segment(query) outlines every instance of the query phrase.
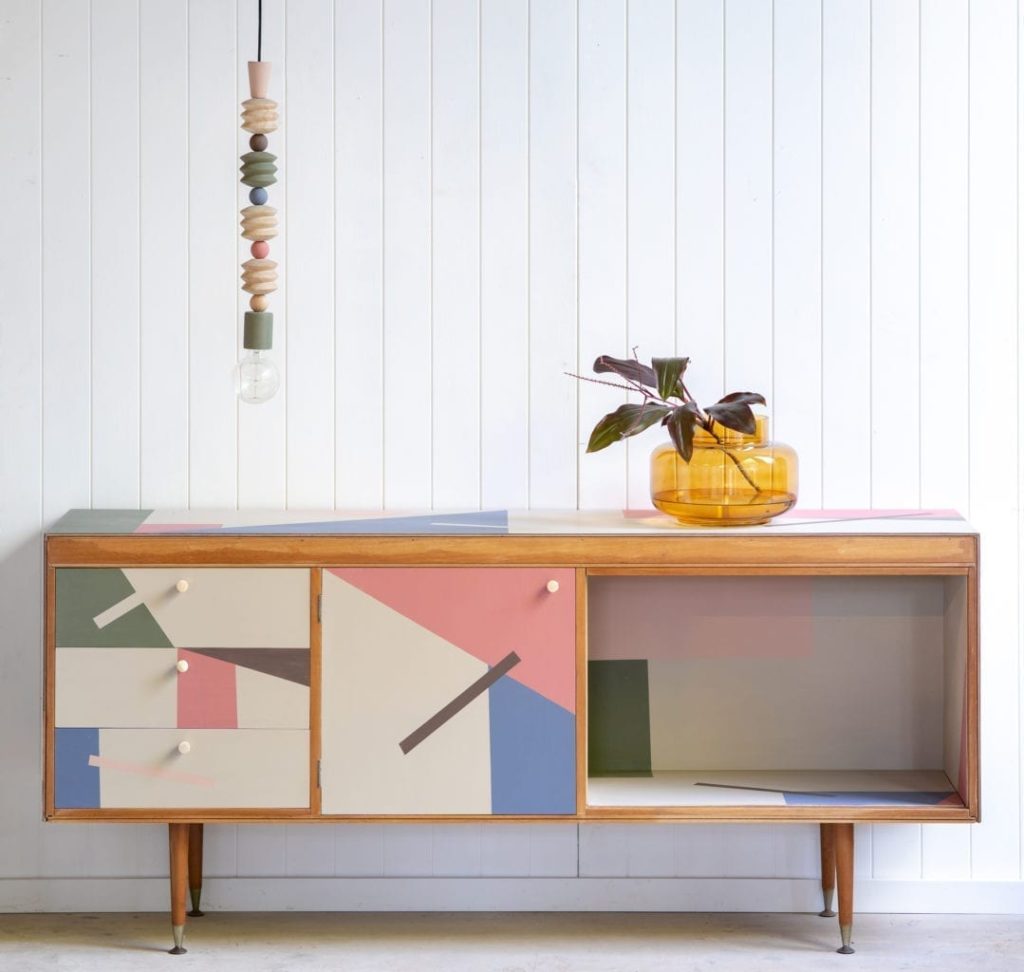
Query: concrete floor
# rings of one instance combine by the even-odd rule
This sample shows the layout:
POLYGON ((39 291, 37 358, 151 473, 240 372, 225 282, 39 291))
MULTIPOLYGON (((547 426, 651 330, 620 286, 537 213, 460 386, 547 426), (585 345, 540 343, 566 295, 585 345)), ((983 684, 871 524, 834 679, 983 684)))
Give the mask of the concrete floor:
POLYGON ((219 913, 191 921, 186 938, 187 956, 169 957, 170 929, 165 914, 0 915, 0 971, 9 972, 186 970, 301 972, 434 972, 738 972, 824 970, 903 970, 1007 972, 1024 969, 1024 917, 858 915, 855 926, 855 956, 837 955, 838 933, 835 920, 792 914, 445 914, 219 913))

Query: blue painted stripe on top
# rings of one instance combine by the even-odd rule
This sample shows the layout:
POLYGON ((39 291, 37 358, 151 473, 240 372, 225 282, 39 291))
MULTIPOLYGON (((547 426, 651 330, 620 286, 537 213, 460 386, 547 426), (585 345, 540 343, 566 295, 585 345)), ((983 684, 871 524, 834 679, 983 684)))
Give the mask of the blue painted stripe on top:
POLYGON ((954 794, 950 791, 924 791, 904 792, 882 791, 831 791, 823 794, 795 793, 787 792, 783 794, 787 805, 800 806, 838 806, 847 807, 880 805, 885 806, 936 806, 954 794))
POLYGON ((369 519, 335 520, 227 527, 197 531, 239 534, 339 534, 343 535, 380 534, 447 535, 508 533, 508 512, 504 510, 455 513, 439 513, 411 516, 382 517, 369 519))
POLYGON ((88 760, 91 755, 99 755, 99 728, 56 728, 55 734, 54 772, 55 778, 55 807, 60 808, 98 808, 100 804, 100 775, 98 767, 90 766, 88 760))
POLYGON ((489 689, 492 814, 575 814, 575 718, 573 714, 506 675, 489 689))

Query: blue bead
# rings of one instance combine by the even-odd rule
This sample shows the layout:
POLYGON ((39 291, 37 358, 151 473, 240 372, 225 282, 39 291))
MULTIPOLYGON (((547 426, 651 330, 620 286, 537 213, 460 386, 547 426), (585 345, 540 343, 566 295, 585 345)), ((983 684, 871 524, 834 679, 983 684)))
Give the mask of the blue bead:
POLYGON ((249 194, 249 198, 252 204, 257 205, 262 205, 266 203, 268 198, 268 195, 265 188, 257 187, 250 190, 249 194))

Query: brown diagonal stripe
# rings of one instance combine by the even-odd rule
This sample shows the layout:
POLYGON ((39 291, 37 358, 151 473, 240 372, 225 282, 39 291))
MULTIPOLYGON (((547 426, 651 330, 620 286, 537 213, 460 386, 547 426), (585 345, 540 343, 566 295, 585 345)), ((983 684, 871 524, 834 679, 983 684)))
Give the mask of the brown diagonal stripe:
POLYGON ((487 672, 469 686, 399 743, 403 754, 407 754, 497 681, 522 660, 512 651, 487 672))
POLYGON ((268 675, 309 687, 310 683, 310 651, 304 648, 186 648, 194 653, 224 661, 268 675))

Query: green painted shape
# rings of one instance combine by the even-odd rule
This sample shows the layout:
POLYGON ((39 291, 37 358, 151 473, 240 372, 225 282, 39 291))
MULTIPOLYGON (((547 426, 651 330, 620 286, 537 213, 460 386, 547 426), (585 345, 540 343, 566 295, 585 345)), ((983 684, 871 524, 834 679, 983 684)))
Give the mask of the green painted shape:
POLYGON ((245 153, 241 158, 242 163, 240 170, 242 175, 241 182, 249 187, 265 187, 276 183, 276 157, 273 153, 259 151, 245 153))
POLYGON ((138 605, 102 629, 96 626, 93 618, 134 593, 134 589, 121 570, 110 568, 61 568, 56 571, 56 643, 58 647, 104 647, 165 648, 173 646, 145 604, 138 605))
POLYGON ((646 660, 602 660, 588 662, 588 771, 590 776, 651 776, 650 714, 649 707, 648 664, 646 660))
POLYGON ((148 509, 144 510, 102 509, 72 509, 59 519, 48 532, 52 534, 113 534, 118 535, 132 533, 155 511, 148 509))

